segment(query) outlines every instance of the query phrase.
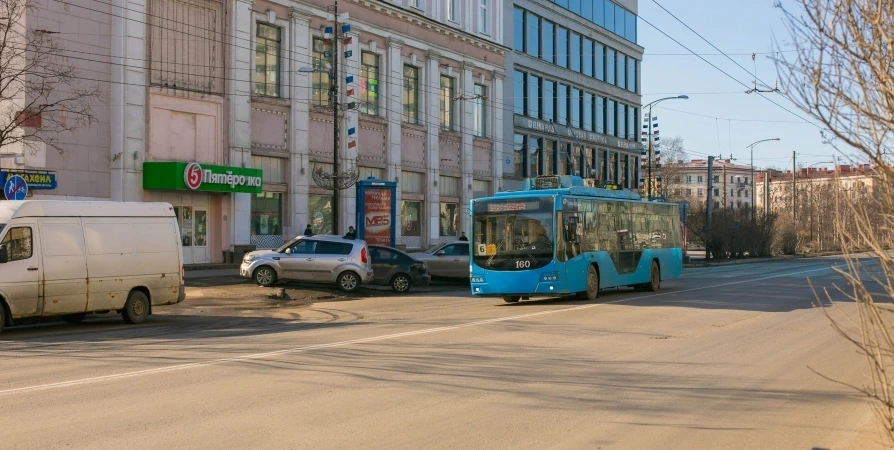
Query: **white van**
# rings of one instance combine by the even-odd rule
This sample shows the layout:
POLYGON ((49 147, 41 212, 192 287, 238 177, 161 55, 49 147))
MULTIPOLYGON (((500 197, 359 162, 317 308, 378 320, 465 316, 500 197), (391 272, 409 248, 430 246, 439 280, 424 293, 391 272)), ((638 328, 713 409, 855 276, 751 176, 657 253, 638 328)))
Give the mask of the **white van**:
POLYGON ((80 322, 89 313, 119 312, 127 323, 142 323, 151 312, 151 306, 180 303, 185 299, 181 243, 173 207, 166 203, 139 203, 25 200, 21 201, 0 201, 0 329, 18 319, 43 316, 62 316, 67 322, 80 322))

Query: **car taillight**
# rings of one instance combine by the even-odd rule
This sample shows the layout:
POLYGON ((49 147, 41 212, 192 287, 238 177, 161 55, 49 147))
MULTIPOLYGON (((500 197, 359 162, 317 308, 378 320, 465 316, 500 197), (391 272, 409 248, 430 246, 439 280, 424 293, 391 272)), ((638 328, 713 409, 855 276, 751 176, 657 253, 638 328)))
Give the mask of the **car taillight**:
POLYGON ((425 264, 423 263, 418 263, 413 265, 410 267, 416 270, 420 273, 424 274, 427 272, 427 268, 425 264))
POLYGON ((361 255, 360 255, 362 264, 363 263, 367 263, 368 261, 366 248, 363 248, 361 251, 361 255))

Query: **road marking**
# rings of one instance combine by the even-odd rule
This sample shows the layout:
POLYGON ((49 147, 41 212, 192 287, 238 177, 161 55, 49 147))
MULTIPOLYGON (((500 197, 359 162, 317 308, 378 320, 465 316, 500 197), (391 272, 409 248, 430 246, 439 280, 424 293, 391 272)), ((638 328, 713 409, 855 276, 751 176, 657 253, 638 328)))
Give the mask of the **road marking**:
POLYGON ((581 310, 608 304, 616 304, 654 297, 679 294, 740 284, 757 282, 772 279, 832 269, 828 266, 820 268, 773 275, 754 279, 737 281, 676 291, 666 291, 607 302, 603 302, 553 310, 476 321, 453 325, 349 340, 291 348, 274 351, 169 366, 73 380, 0 390, 0 395, 16 394, 89 384, 128 378, 169 372, 215 365, 260 359, 321 349, 333 348, 427 334, 516 320, 545 315, 581 310))

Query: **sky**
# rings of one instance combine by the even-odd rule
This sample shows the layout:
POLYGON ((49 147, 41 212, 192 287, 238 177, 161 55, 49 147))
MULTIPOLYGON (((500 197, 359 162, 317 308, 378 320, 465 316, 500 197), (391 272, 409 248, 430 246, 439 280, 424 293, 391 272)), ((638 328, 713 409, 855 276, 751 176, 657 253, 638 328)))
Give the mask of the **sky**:
MULTIPOLYGON (((775 41, 785 50, 790 39, 780 10, 773 6, 775 0, 656 0, 660 4, 747 70, 736 65, 666 12, 653 0, 639 0, 638 41, 645 49, 642 65, 642 83, 643 105, 664 97, 688 94, 689 100, 666 100, 652 108, 662 138, 681 136, 690 159, 703 159, 710 155, 734 158, 738 164, 749 165, 751 156, 748 144, 764 139, 777 138, 781 140, 762 143, 754 146, 754 165, 759 168, 792 168, 792 151, 797 152, 797 166, 830 167, 834 156, 843 156, 829 145, 823 143, 819 129, 758 95, 744 92, 754 84, 755 63, 757 77, 775 88, 777 70, 772 59, 775 41), (738 82, 708 64, 660 32, 656 27, 735 78, 738 82), (754 63, 751 53, 756 53, 754 63)), ((763 94, 805 119, 813 120, 778 92, 763 94)), ((791 0, 785 0, 786 7, 796 7, 791 0)), ((758 82, 761 89, 769 89, 758 82)))

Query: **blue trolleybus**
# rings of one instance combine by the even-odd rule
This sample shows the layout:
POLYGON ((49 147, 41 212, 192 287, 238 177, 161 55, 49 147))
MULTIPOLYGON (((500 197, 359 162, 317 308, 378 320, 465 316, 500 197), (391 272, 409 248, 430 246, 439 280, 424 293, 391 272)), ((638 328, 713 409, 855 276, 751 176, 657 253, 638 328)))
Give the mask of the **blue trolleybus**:
POLYGON ((588 187, 580 177, 562 176, 526 180, 524 190, 512 192, 501 192, 492 197, 475 199, 471 203, 473 229, 471 243, 470 279, 473 296, 502 297, 506 302, 513 303, 523 298, 574 295, 581 299, 595 299, 600 289, 625 286, 652 291, 659 289, 660 281, 680 277, 682 270, 681 227, 678 205, 641 199, 639 195, 628 190, 588 187))

